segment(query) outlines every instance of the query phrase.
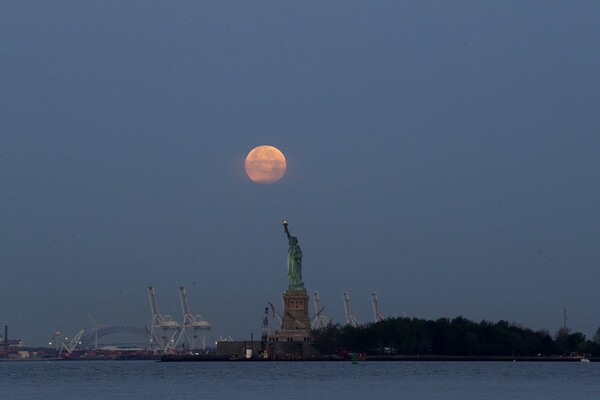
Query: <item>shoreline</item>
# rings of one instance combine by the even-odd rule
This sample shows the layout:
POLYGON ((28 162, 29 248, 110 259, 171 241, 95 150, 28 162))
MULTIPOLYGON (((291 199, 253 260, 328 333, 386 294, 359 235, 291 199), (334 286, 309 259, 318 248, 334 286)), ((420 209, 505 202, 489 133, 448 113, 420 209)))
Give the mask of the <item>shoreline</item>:
MULTIPOLYGON (((587 358, 583 357, 520 357, 493 356, 363 356, 358 359, 358 362, 382 361, 387 362, 433 362, 528 362, 580 362, 584 359, 594 362, 600 362, 600 357, 591 357, 587 358)), ((352 359, 327 357, 299 359, 288 359, 276 360, 260 358, 233 358, 221 356, 189 355, 165 355, 160 358, 160 362, 344 362, 348 362, 352 359)))

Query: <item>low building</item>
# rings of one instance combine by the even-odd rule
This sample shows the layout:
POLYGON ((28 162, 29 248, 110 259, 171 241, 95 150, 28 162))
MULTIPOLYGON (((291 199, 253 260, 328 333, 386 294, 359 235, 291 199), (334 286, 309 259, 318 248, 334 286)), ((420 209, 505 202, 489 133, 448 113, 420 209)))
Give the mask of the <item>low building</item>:
POLYGON ((319 358, 320 354, 314 347, 312 341, 281 341, 271 340, 267 342, 255 341, 221 341, 217 342, 217 356, 235 359, 251 358, 256 359, 283 360, 301 360, 319 358))

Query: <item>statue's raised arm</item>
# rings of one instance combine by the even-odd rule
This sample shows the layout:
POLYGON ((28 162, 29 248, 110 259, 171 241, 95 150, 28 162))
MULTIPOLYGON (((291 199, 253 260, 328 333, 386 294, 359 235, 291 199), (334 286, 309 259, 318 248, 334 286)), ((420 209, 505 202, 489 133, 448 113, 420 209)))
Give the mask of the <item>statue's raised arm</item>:
POLYGON ((290 241, 292 237, 290 233, 289 234, 288 224, 287 220, 284 220, 283 224, 285 233, 286 233, 288 240, 289 241, 290 241))

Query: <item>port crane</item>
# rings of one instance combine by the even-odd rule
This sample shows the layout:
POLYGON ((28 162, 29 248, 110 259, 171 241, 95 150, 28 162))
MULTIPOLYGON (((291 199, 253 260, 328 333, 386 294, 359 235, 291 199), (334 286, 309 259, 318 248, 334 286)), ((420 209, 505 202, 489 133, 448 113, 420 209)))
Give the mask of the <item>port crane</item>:
POLYGON ((212 326, 209 322, 204 320, 201 315, 195 315, 191 314, 189 309, 186 292, 184 287, 180 285, 179 290, 183 314, 183 325, 176 343, 186 339, 190 350, 196 349, 196 340, 198 336, 197 334, 199 330, 202 334, 200 341, 202 351, 206 350, 206 331, 211 330, 212 326))
POLYGON ((61 352, 62 354, 63 349, 67 351, 68 354, 70 354, 74 351, 77 346, 81 344, 80 340, 85 330, 86 329, 81 329, 71 340, 68 344, 62 343, 58 356, 60 359, 61 352))
POLYGON ((372 303, 374 315, 374 321, 376 322, 380 322, 384 320, 385 319, 382 314, 379 308, 377 296, 376 292, 372 292, 371 295, 372 299, 372 303))
POLYGON ((318 292, 315 290, 313 293, 314 297, 313 297, 316 315, 313 319, 312 324, 312 329, 320 329, 326 327, 330 323, 330 319, 326 317, 323 313, 324 307, 321 306, 320 299, 318 292))
POLYGON ((272 314, 279 324, 279 329, 282 329, 283 325, 283 319, 282 317, 277 311, 272 303, 268 302, 269 305, 272 311, 272 314))
POLYGON ((162 353, 170 353, 176 345, 176 342, 181 328, 177 322, 171 319, 170 315, 162 315, 158 310, 155 291, 153 287, 149 285, 148 290, 152 315, 151 336, 150 341, 153 348, 156 344, 158 347, 158 351, 162 353))
POLYGON ((343 294, 346 323, 351 326, 355 328, 363 324, 351 313, 349 296, 347 292, 344 292, 343 294))

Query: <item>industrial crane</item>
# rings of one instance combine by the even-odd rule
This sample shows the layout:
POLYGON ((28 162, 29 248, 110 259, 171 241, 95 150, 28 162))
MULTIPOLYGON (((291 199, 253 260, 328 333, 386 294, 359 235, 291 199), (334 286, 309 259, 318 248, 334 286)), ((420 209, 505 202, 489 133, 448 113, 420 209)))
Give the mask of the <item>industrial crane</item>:
POLYGON ((164 353, 168 353, 176 346, 176 342, 181 328, 177 322, 171 319, 170 315, 163 315, 159 313, 156 300, 156 294, 153 287, 149 285, 148 289, 152 315, 151 338, 151 344, 157 343, 160 352, 164 353))
POLYGON ((60 359, 61 352, 62 354, 63 349, 67 351, 69 355, 70 354, 71 354, 79 344, 81 344, 80 340, 85 330, 81 329, 76 335, 69 343, 68 345, 64 343, 62 343, 58 356, 60 359))
POLYGON ((283 325, 283 319, 282 317, 277 311, 272 303, 268 302, 271 308, 273 317, 276 319, 279 324, 279 329, 282 329, 283 325))
POLYGON ((201 315, 193 315, 190 313, 187 299, 187 295, 184 287, 180 285, 179 291, 183 314, 183 327, 178 338, 177 343, 184 335, 188 342, 190 351, 196 348, 197 331, 202 331, 201 343, 201 347, 203 351, 206 349, 206 331, 211 330, 212 326, 209 322, 204 320, 201 315))
POLYGON ((374 314, 374 318, 375 322, 380 322, 384 320, 385 319, 381 313, 381 312, 379 308, 377 296, 375 292, 372 292, 371 296, 372 298, 372 303, 374 314))
POLYGON ((346 319, 346 323, 351 326, 355 328, 363 324, 352 314, 350 307, 350 303, 349 296, 347 292, 343 292, 344 303, 345 315, 346 319))
POLYGON ((320 299, 318 292, 315 289, 314 293, 314 303, 316 315, 313 319, 312 324, 312 329, 320 329, 326 327, 330 322, 329 318, 326 317, 323 313, 324 307, 321 306, 320 299))

